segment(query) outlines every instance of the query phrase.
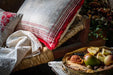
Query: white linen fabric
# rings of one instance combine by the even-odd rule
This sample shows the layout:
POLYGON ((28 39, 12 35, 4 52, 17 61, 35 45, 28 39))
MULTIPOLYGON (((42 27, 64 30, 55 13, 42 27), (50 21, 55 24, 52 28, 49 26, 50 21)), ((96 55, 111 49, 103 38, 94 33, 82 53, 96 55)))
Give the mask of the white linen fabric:
POLYGON ((64 68, 64 66, 62 62, 63 61, 52 61, 48 62, 48 67, 49 65, 52 69, 54 73, 55 71, 56 75, 68 75, 64 68))
POLYGON ((42 47, 41 43, 38 41, 38 40, 31 32, 27 31, 26 31, 21 30, 17 31, 10 35, 7 40, 6 43, 7 48, 0 47, 0 75, 9 75, 12 70, 13 70, 15 66, 19 64, 19 63, 23 58, 32 54, 40 54, 40 50, 42 47))
POLYGON ((25 0, 25 1, 19 10, 18 13, 22 13, 23 15, 23 17, 21 23, 17 26, 17 30, 20 29, 31 31, 32 33, 36 35, 36 36, 39 40, 40 41, 46 45, 49 49, 53 50, 57 45, 59 41, 59 39, 62 39, 65 34, 72 23, 75 17, 77 12, 80 8, 82 5, 84 1, 85 0, 25 0))
POLYGON ((19 22, 22 16, 21 14, 14 13, 5 11, 1 9, 0 10, 0 46, 2 46, 10 34, 13 33, 13 32, 15 28, 19 22))

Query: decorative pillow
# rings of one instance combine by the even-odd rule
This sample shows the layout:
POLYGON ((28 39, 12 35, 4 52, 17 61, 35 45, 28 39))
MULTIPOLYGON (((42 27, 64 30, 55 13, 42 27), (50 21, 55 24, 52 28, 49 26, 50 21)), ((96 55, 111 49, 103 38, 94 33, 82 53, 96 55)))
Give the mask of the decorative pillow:
POLYGON ((20 29, 26 30, 30 31, 35 34, 40 41, 45 44, 48 48, 52 50, 53 49, 55 48, 59 41, 60 38, 64 36, 64 31, 66 34, 65 30, 67 30, 74 19, 76 14, 78 10, 82 5, 84 1, 85 0, 36 0, 32 1, 30 0, 26 0, 20 9, 19 9, 18 13, 20 13, 24 14, 22 20, 20 24, 18 25, 17 30, 20 29))
POLYGON ((21 16, 19 13, 18 15, 15 13, 7 12, 1 9, 0 10, 0 46, 2 46, 4 42, 5 42, 7 38, 14 30, 16 26, 21 18, 21 16))

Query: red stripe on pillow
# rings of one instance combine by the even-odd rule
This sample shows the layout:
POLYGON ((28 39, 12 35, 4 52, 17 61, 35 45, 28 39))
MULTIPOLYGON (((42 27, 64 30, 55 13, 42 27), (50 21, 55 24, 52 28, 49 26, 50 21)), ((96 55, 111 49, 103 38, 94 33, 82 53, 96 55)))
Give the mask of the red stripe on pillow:
POLYGON ((50 28, 43 25, 38 24, 30 22, 24 21, 22 21, 22 25, 21 25, 17 27, 21 27, 17 29, 20 29, 27 30, 32 32, 32 33, 36 35, 36 36, 39 40, 40 41, 46 45, 49 49, 53 50, 56 46, 58 43, 61 36, 69 24, 72 20, 78 10, 82 5, 84 1, 85 0, 70 0, 66 6, 62 11, 56 21, 54 25, 53 24, 50 30, 50 28))
MULTIPOLYGON (((67 8, 67 6, 66 7, 67 9, 70 9, 66 11, 66 13, 63 16, 60 16, 60 19, 59 20, 61 21, 54 25, 56 25, 56 28, 52 32, 54 32, 53 34, 50 35, 51 37, 53 37, 53 41, 57 35, 54 35, 58 33, 58 30, 60 30, 64 24, 66 20, 71 14, 70 14, 71 12, 70 11, 72 11, 75 8, 75 6, 77 6, 78 3, 79 3, 79 1, 76 1, 75 3, 73 3, 74 2, 74 0, 73 1, 71 0, 71 3, 73 3, 74 4, 67 8), (72 6, 74 6, 72 7, 72 6)), ((70 4, 69 4, 70 5, 70 4)))
POLYGON ((66 20, 64 25, 63 26, 63 27, 59 32, 57 36, 54 41, 54 43, 53 43, 49 41, 49 44, 42 39, 38 37, 38 39, 42 42, 51 50, 53 50, 56 46, 57 45, 60 38, 62 34, 65 30, 67 26, 71 21, 79 8, 83 5, 84 1, 85 0, 81 0, 80 4, 79 2, 77 6, 73 11, 72 13, 71 11, 70 18, 69 16, 67 20, 66 20))

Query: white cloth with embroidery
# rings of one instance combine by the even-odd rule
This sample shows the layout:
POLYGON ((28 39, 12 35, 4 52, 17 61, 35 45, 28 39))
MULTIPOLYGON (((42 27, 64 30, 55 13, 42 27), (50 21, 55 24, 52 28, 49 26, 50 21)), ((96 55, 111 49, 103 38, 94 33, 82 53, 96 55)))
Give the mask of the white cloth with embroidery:
POLYGON ((10 73, 13 69, 24 57, 29 55, 32 54, 40 54, 40 48, 42 48, 42 46, 40 42, 38 40, 31 32, 27 31, 26 31, 21 30, 17 31, 10 35, 7 40, 6 43, 7 48, 3 48, 2 46, 0 49, 0 75, 9 75, 10 73))
POLYGON ((1 9, 0 10, 0 47, 4 44, 9 35, 14 32, 15 28, 21 19, 22 18, 22 14, 19 14, 5 11, 1 9))

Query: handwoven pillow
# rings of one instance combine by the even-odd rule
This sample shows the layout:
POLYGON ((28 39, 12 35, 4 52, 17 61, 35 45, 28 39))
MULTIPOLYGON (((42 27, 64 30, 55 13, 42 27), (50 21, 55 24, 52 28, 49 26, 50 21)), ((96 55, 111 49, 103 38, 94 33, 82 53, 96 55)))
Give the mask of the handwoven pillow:
POLYGON ((84 1, 85 0, 36 0, 32 1, 30 0, 26 0, 23 4, 21 8, 19 9, 18 13, 22 13, 23 15, 23 17, 21 23, 18 25, 17 30, 20 29, 26 30, 30 31, 36 35, 36 37, 50 49, 51 49, 51 50, 55 48, 59 41, 59 38, 60 40, 62 36, 63 37, 66 32, 66 31, 69 27, 74 19, 77 12, 80 8, 82 5, 84 1))
POLYGON ((4 42, 5 42, 7 38, 14 30, 16 26, 21 18, 21 16, 19 13, 18 15, 15 13, 7 12, 1 9, 0 10, 0 46, 2 46, 4 42))

